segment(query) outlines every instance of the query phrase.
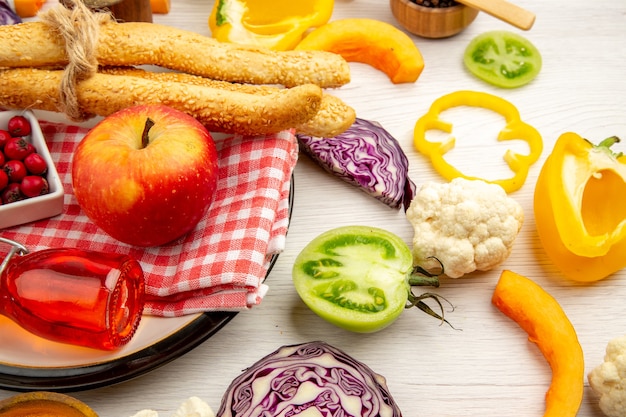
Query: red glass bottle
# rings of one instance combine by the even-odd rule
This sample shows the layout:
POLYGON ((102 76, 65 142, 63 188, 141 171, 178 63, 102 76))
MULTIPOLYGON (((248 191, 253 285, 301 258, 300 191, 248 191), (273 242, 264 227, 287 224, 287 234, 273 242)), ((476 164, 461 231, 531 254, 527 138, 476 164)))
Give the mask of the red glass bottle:
POLYGON ((94 348, 108 350, 119 348, 128 342, 134 334, 141 319, 144 304, 145 288, 143 270, 137 261, 125 255, 87 251, 76 249, 50 249, 29 253, 25 247, 8 239, 0 238, 0 242, 11 244, 11 248, 0 266, 0 314, 7 316, 30 332, 46 339, 94 348))

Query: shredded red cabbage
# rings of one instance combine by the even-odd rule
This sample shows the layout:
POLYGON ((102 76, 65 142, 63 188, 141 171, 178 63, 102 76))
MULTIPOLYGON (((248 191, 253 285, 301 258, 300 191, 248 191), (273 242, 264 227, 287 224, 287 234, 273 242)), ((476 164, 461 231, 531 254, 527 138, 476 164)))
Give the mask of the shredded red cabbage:
POLYGON ((354 124, 343 133, 332 138, 323 138, 297 134, 301 149, 323 168, 347 182, 352 184, 391 207, 396 209, 404 206, 405 212, 409 206, 416 189, 415 185, 408 176, 408 160, 398 141, 378 123, 357 118, 354 124))
POLYGON ((222 400, 216 417, 282 417, 303 415, 310 416, 362 417, 402 417, 401 412, 388 390, 385 379, 367 366, 340 350, 320 341, 282 347, 258 361, 233 380, 222 400))

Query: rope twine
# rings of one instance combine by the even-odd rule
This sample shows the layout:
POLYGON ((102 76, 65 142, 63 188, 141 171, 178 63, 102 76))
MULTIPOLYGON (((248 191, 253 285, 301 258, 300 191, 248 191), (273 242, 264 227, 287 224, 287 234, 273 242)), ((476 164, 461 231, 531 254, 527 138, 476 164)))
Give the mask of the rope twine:
POLYGON ((77 91, 78 82, 89 78, 98 71, 98 63, 96 53, 100 24, 113 20, 110 13, 94 13, 80 0, 65 0, 66 6, 61 5, 39 14, 41 21, 57 32, 64 39, 68 63, 65 68, 60 86, 60 108, 71 120, 81 122, 94 116, 85 113, 80 109, 77 91))

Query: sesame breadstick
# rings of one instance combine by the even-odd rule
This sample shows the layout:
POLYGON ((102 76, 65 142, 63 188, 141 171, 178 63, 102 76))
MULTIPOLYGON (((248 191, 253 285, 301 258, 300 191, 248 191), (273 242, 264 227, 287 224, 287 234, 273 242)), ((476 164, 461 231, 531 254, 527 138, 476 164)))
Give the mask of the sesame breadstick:
MULTIPOLYGON (((100 25, 96 54, 98 64, 113 66, 155 65, 187 73, 225 81, 256 84, 279 84, 288 87, 305 84, 314 84, 324 88, 341 86, 349 82, 350 76, 348 63, 338 54, 322 51, 279 51, 220 42, 212 38, 188 31, 160 24, 141 22, 118 23, 112 20, 100 25)), ((0 67, 27 67, 62 66, 67 64, 64 39, 43 22, 27 22, 22 24, 0 26, 0 67)))
MULTIPOLYGON (((274 94, 258 95, 169 81, 154 81, 137 77, 96 73, 91 77, 79 82, 76 89, 80 110, 86 115, 106 116, 125 107, 141 104, 164 104, 194 116, 211 131, 252 135, 271 133, 301 125, 310 119, 319 111, 322 95, 322 89, 316 85, 308 84, 286 89, 277 89, 274 94)), ((63 70, 49 70, 30 68, 0 69, 0 107, 21 109, 26 108, 62 112, 59 86, 63 75, 63 70)))
MULTIPOLYGON (((323 92, 319 110, 312 118, 300 125, 295 126, 296 131, 305 135, 321 137, 334 137, 345 131, 354 123, 356 116, 354 109, 347 105, 339 98, 323 92)), ((157 81, 171 81, 189 84, 252 94, 268 95, 275 94, 280 87, 264 85, 241 84, 209 79, 184 73, 170 72, 155 72, 133 67, 102 67, 98 70, 105 74, 135 76, 157 81)))

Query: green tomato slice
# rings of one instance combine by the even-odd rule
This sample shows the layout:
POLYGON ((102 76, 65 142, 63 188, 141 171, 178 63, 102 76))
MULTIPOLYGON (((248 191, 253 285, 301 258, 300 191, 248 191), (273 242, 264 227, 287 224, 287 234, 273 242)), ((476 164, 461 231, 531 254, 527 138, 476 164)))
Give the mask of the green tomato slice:
POLYGON ((398 236, 385 230, 364 226, 345 226, 330 230, 318 236, 305 247, 296 258, 293 269, 293 281, 297 292, 305 304, 320 317, 342 328, 355 332, 366 333, 378 331, 394 322, 404 309, 410 292, 408 278, 413 270, 411 250, 398 236))
POLYGON ((464 64, 473 75, 493 85, 504 88, 515 88, 525 85, 535 78, 542 68, 542 58, 538 50, 532 43, 522 36, 508 31, 499 30, 486 32, 475 37, 469 44, 464 53, 464 64))

